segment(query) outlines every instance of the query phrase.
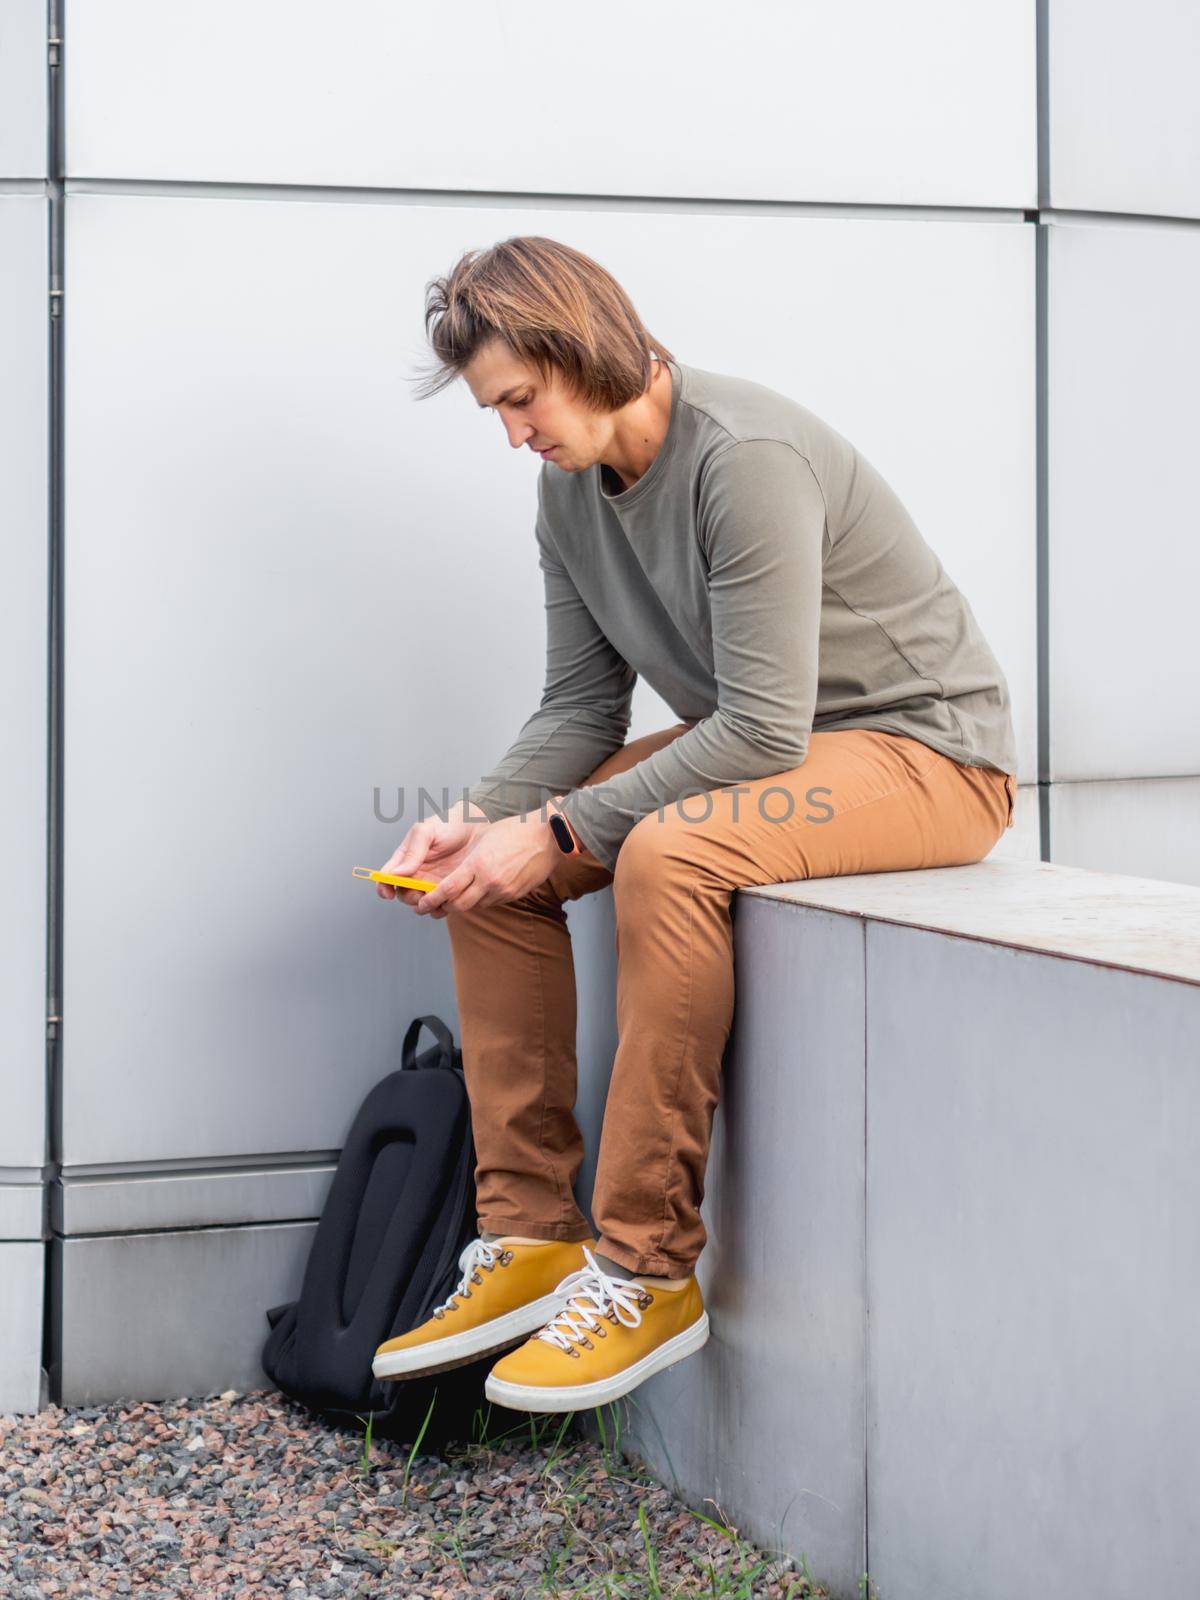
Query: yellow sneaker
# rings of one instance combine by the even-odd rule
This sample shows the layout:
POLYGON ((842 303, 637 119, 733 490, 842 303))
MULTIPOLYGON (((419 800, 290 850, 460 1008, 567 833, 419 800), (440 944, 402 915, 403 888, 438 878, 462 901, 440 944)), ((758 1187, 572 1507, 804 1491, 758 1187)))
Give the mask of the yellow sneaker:
POLYGON ((562 1311, 518 1348, 498 1360, 485 1379, 485 1398, 510 1408, 531 1411, 575 1411, 609 1403, 633 1389, 647 1377, 678 1362, 702 1347, 709 1337, 709 1321, 699 1285, 694 1276, 679 1290, 651 1289, 637 1281, 610 1276, 599 1267, 590 1249, 583 1247, 587 1265, 558 1285, 569 1301, 562 1311))
POLYGON ((468 1244, 458 1258, 461 1274, 457 1289, 421 1325, 378 1346, 372 1365, 373 1376, 382 1380, 414 1377, 459 1366, 518 1343, 562 1307, 563 1297, 556 1288, 584 1260, 584 1242, 540 1241, 535 1244, 507 1242, 507 1236, 491 1242, 479 1237, 468 1244))

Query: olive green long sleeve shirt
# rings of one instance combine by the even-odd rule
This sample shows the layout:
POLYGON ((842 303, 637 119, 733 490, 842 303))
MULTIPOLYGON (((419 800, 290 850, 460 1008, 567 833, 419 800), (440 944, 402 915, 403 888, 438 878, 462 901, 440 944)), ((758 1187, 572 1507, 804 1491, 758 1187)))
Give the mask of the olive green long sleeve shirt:
POLYGON ((605 464, 572 474, 546 462, 540 472, 535 530, 545 587, 547 659, 542 702, 496 765, 468 794, 491 820, 535 810, 552 794, 565 793, 563 809, 581 840, 611 870, 622 842, 639 819, 683 796, 773 775, 803 764, 813 729, 874 728, 910 736, 957 761, 1016 773, 1016 756, 1008 684, 967 603, 891 488, 851 443, 802 405, 760 384, 669 361, 672 392, 668 431, 648 470, 627 490, 605 464), (639 673, 691 728, 640 763, 602 783, 576 787, 625 740, 639 673))

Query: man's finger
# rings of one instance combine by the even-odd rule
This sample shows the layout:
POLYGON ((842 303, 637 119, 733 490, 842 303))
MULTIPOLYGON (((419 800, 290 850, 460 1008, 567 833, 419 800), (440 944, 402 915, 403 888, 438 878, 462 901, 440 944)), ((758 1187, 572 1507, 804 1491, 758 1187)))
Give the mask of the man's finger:
POLYGON ((436 889, 424 893, 421 898, 420 909, 422 913, 432 914, 444 906, 453 905, 458 895, 475 881, 474 873, 468 873, 464 867, 460 867, 440 881, 436 889))
POLYGON ((397 848, 382 870, 398 875, 405 875, 402 870, 404 864, 417 857, 418 847, 422 847, 420 854, 424 854, 423 848, 429 832, 430 824, 425 821, 414 825, 404 844, 397 848))
POLYGON ((448 895, 455 890, 458 874, 452 873, 439 882, 435 889, 421 892, 417 909, 420 914, 431 914, 444 904, 448 895))
POLYGON ((475 877, 445 909, 465 914, 479 906, 486 906, 493 903, 494 895, 483 880, 475 877))

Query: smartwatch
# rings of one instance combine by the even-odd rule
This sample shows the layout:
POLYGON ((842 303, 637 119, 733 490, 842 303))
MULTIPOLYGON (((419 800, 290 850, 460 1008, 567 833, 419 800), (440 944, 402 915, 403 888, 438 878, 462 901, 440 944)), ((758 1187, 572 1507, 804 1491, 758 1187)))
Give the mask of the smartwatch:
MULTIPOLYGON (((550 827, 560 850, 565 854, 579 854, 579 847, 564 815, 555 809, 551 809, 548 818, 550 827)), ((552 807, 557 807, 559 796, 550 802, 552 807)))

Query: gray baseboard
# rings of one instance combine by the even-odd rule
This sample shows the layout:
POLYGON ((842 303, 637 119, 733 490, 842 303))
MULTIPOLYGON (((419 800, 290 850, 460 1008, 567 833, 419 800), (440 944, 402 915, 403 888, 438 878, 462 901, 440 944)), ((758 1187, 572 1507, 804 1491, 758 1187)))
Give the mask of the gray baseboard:
POLYGON ((258 1357, 270 1330, 265 1310, 297 1297, 316 1222, 305 1221, 268 1225, 106 1235, 58 1240, 54 1248, 61 1252, 62 1333, 61 1390, 64 1405, 93 1405, 124 1398, 162 1399, 270 1386, 258 1357))
POLYGON ((40 1182, 0 1183, 0 1242, 41 1240, 45 1233, 45 1190, 40 1182))
POLYGON ((337 1162, 325 1161, 314 1164, 254 1164, 227 1169, 143 1171, 81 1176, 66 1173, 50 1189, 51 1220, 56 1232, 70 1236, 197 1227, 233 1226, 314 1219, 321 1214, 337 1162))
POLYGON ((11 1240, 0 1242, 0 1279, 4 1283, 0 1297, 0 1414, 27 1413, 37 1411, 42 1401, 42 1342, 45 1248, 37 1240, 11 1240))

